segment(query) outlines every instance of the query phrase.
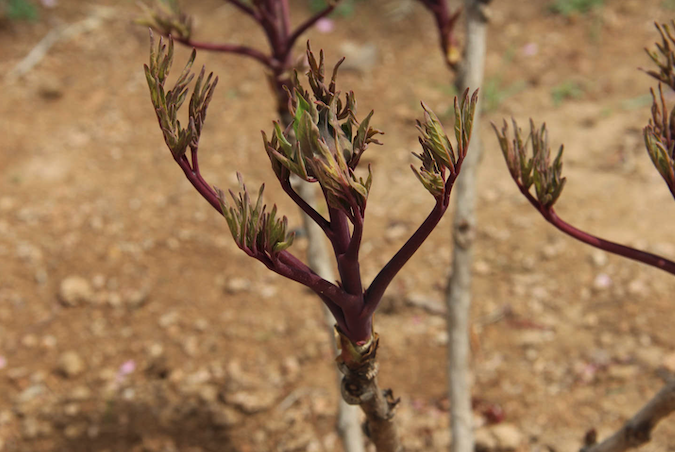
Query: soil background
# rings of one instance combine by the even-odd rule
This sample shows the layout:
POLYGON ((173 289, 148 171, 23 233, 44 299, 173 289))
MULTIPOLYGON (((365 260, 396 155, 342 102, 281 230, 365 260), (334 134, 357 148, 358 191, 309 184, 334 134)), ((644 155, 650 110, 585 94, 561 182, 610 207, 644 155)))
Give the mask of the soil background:
MULTIPOLYGON (((0 451, 112 452, 117 451, 341 451, 334 427, 337 397, 334 356, 318 300, 300 286, 282 280, 237 249, 222 218, 194 192, 166 150, 152 109, 142 68, 150 53, 147 31, 130 23, 139 10, 133 1, 60 1, 33 23, 3 21, 0 37, 0 451), (17 80, 7 75, 51 29, 97 17, 88 30, 57 43, 37 66, 17 80)), ((494 448, 518 443, 518 451, 576 451, 588 429, 597 428, 600 439, 617 428, 660 388, 675 370, 674 279, 663 272, 588 248, 554 230, 526 203, 511 180, 488 122, 514 116, 525 129, 529 117, 548 124, 552 148, 564 142, 567 185, 557 208, 562 218, 591 233, 675 258, 675 203, 644 149, 641 132, 649 117, 649 87, 657 84, 637 68, 651 65, 643 50, 658 39, 652 22, 673 17, 672 1, 612 0, 586 15, 552 15, 547 1, 500 0, 493 3, 481 133, 485 148, 480 174, 473 313, 473 391, 479 435, 494 448)), ((347 55, 339 86, 356 91, 361 116, 374 108, 373 125, 385 131, 383 147, 373 146, 364 157, 375 172, 361 259, 365 282, 370 281, 432 208, 433 201, 409 170, 418 146, 414 121, 421 116, 420 99, 441 114, 452 106, 451 76, 442 61, 431 16, 421 6, 401 0, 358 1, 350 16, 336 18, 333 32, 309 31, 314 49, 324 48, 329 65, 347 55)), ((446 451, 449 443, 445 364, 447 336, 442 312, 445 281, 450 270, 451 212, 393 283, 375 320, 380 337, 380 383, 402 398, 398 415, 407 451, 446 451)), ((270 130, 275 114, 263 71, 255 60, 200 51, 196 62, 221 77, 201 141, 201 164, 206 180, 222 188, 236 188, 236 170, 255 188, 267 180, 266 198, 299 226, 298 211, 278 188, 261 144, 260 129, 270 130)), ((219 0, 184 2, 195 19, 196 39, 265 46, 264 38, 247 18, 219 0)), ((675 451, 675 422, 672 417, 661 424, 645 451, 675 451)), ((304 2, 293 1, 294 22, 310 14, 304 2)), ((189 50, 177 47, 173 77, 187 59, 189 50)), ((292 248, 301 257, 307 244, 301 237, 292 248)))

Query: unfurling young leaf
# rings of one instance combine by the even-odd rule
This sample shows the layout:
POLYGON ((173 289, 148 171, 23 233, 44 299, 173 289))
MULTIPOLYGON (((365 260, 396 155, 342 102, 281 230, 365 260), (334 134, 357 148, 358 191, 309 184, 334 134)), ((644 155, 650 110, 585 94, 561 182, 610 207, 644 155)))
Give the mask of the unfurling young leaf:
POLYGON ((422 162, 422 166, 418 169, 412 166, 414 173, 428 191, 437 199, 447 192, 446 182, 453 183, 458 174, 467 151, 472 132, 473 118, 478 97, 478 90, 476 90, 469 100, 469 89, 464 92, 461 104, 455 96, 455 123, 454 128, 457 145, 455 149, 445 132, 437 116, 423 103, 422 104, 425 114, 424 122, 417 121, 417 127, 420 133, 419 141, 423 150, 421 154, 412 153, 422 162), (449 174, 446 177, 446 170, 449 174))
POLYGON ((190 38, 192 31, 192 19, 187 15, 181 11, 177 0, 155 0, 152 7, 139 2, 139 6, 143 9, 144 16, 133 21, 137 24, 152 28, 161 34, 167 36, 171 35, 182 40, 186 40, 190 38))
POLYGON ((144 65, 145 73, 151 95, 151 99, 166 143, 176 160, 186 153, 188 146, 196 150, 206 116, 206 111, 218 81, 217 77, 213 78, 213 73, 209 74, 204 81, 205 71, 203 67, 199 75, 189 103, 188 126, 184 128, 177 118, 177 114, 187 97, 189 84, 195 76, 191 71, 196 55, 194 49, 185 67, 171 90, 165 92, 165 84, 170 71, 173 60, 174 44, 170 37, 168 47, 161 36, 156 49, 153 35, 151 31, 151 53, 149 65, 144 65))
POLYGON ((373 111, 360 123, 356 118, 356 104, 353 93, 348 93, 343 100, 336 88, 337 72, 342 59, 336 64, 329 83, 325 84, 325 64, 322 50, 317 61, 308 44, 307 56, 310 68, 307 74, 311 92, 303 89, 296 73, 290 103, 290 110, 294 120, 289 130, 283 130, 276 122, 270 139, 263 133, 264 143, 275 173, 282 183, 286 183, 292 173, 309 182, 318 182, 322 187, 330 207, 345 212, 353 222, 357 215, 363 216, 372 178, 370 171, 366 179, 356 177, 353 171, 370 143, 381 144, 373 137, 381 131, 369 127, 373 111))
POLYGON ((263 204, 264 183, 260 188, 256 202, 252 203, 248 192, 241 176, 238 172, 238 178, 240 185, 240 192, 236 195, 230 191, 233 202, 232 207, 228 202, 222 190, 215 188, 221 206, 222 212, 226 219, 230 230, 235 241, 240 248, 249 254, 257 258, 265 257, 274 258, 276 254, 290 247, 294 239, 294 233, 287 233, 287 220, 285 216, 280 219, 276 217, 277 211, 276 204, 271 212, 267 212, 267 206, 263 204))
POLYGON ((534 185, 537 199, 542 206, 549 208, 553 206, 561 194, 567 180, 562 175, 562 164, 563 146, 560 147, 555 158, 551 163, 551 150, 548 144, 548 135, 545 124, 537 128, 532 120, 530 120, 530 133, 526 140, 522 140, 522 131, 513 119, 514 137, 511 141, 508 136, 508 126, 505 120, 501 132, 492 124, 498 139, 504 157, 512 177, 516 182, 522 191, 529 192, 530 187, 534 185), (532 146, 531 158, 527 151, 528 145, 532 146))
POLYGON ((643 131, 646 148, 651 159, 657 169, 667 184, 671 192, 675 197, 675 108, 668 112, 665 101, 665 98, 659 83, 659 97, 652 88, 651 92, 653 101, 651 110, 652 116, 648 124, 643 131))
MULTIPOLYGON (((658 23, 654 23, 661 37, 661 43, 656 43, 657 51, 645 50, 648 55, 658 68, 658 71, 652 70, 645 71, 646 73, 675 90, 675 38, 671 33, 670 27, 666 24, 659 25, 658 23)), ((675 28, 675 19, 671 23, 675 28)))

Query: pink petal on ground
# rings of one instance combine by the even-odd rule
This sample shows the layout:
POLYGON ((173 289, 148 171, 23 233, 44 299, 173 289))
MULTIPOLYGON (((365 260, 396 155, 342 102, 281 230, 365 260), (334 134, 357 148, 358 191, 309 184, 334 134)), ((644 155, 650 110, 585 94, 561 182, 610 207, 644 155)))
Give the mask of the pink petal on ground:
POLYGON ((121 365, 117 373, 121 376, 125 376, 130 374, 135 371, 136 368, 136 364, 134 360, 128 360, 121 365))
POLYGON ((523 55, 528 57, 536 55, 538 52, 538 45, 535 43, 529 43, 525 45, 524 45, 522 49, 522 53, 523 55))
POLYGON ((4 356, 0 356, 0 369, 2 369, 6 367, 7 365, 7 361, 5 357, 4 356))
POLYGON ((330 33, 334 30, 335 26, 334 21, 330 19, 326 18, 321 18, 323 19, 319 19, 316 23, 315 26, 317 30, 318 31, 322 33, 330 33))

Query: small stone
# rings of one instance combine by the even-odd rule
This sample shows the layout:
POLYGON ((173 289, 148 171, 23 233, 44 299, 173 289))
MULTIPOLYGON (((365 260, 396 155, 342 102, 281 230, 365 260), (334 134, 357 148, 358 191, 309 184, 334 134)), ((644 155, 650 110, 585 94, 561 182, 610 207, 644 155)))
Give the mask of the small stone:
POLYGON ((561 247, 557 244, 546 244, 542 249, 542 255, 546 260, 550 260, 556 257, 560 254, 561 247))
POLYGON ((190 357, 194 357, 199 351, 199 342, 196 336, 189 336, 183 339, 182 346, 184 353, 190 357))
POLYGON ((342 69, 348 71, 354 71, 363 73, 367 73, 371 71, 378 60, 378 48, 374 43, 360 44, 353 42, 345 42, 341 44, 340 49, 341 53, 347 57, 341 68, 342 69))
POLYGON ((53 349, 55 348, 57 344, 57 340, 55 336, 51 335, 47 335, 42 338, 42 346, 47 349, 53 349))
POLYGON ((670 372, 675 374, 675 353, 670 353, 664 357, 662 362, 662 366, 670 372))
POLYGON ((42 268, 35 270, 35 274, 34 276, 35 280, 38 285, 43 285, 47 283, 48 279, 48 275, 46 270, 42 268))
POLYGON ((384 236, 387 241, 391 242, 396 241, 406 236, 408 232, 408 228, 405 224, 401 223, 394 223, 389 226, 386 230, 384 236))
POLYGON ((70 351, 63 353, 59 359, 58 365, 58 369, 60 373, 69 378, 74 377, 82 373, 85 369, 85 364, 81 357, 77 353, 73 351, 70 351))
POLYGON ((244 420, 241 414, 237 412, 234 408, 226 406, 218 406, 213 408, 211 412, 211 420, 214 426, 219 427, 226 428, 235 426, 239 424, 244 420))
POLYGON ((150 358, 159 358, 164 352, 164 348, 162 344, 160 343, 153 343, 149 345, 148 345, 146 349, 148 354, 150 358))
POLYGON ((101 274, 96 274, 92 279, 92 287, 96 290, 100 290, 104 288, 106 284, 106 279, 105 275, 101 274))
POLYGON ((449 336, 447 331, 444 330, 439 332, 434 335, 434 342, 438 345, 447 345, 449 341, 449 336))
POLYGON ((490 266, 486 261, 482 260, 479 260, 474 263, 474 270, 477 275, 481 275, 482 276, 487 275, 489 274, 491 270, 490 266))
POLYGON ((491 428, 493 434, 496 440, 498 449, 501 451, 514 451, 518 449, 523 439, 522 434, 514 425, 507 423, 500 423, 491 428))
POLYGON ((132 309, 137 309, 145 305, 149 298, 149 292, 146 290, 131 290, 125 298, 126 305, 132 309))
POLYGON ((648 288, 646 284, 643 280, 639 279, 633 279, 628 285, 628 293, 633 296, 644 296, 648 294, 648 288))
POLYGON ((179 316, 178 312, 174 311, 172 311, 162 315, 159 319, 158 323, 161 328, 167 328, 177 323, 179 316))
POLYGON ((94 293, 88 280, 78 276, 70 276, 61 281, 58 295, 59 299, 65 306, 72 307, 85 303, 91 303, 93 299, 94 293))
POLYGON ((663 360, 663 351, 661 348, 654 346, 645 346, 639 347, 636 351, 636 359, 645 364, 650 368, 654 369, 659 367, 663 360))
POLYGON ((69 439, 76 439, 81 437, 87 431, 86 425, 80 423, 78 424, 72 424, 65 427, 64 432, 64 436, 69 439))
POLYGON ((29 440, 34 439, 38 437, 40 433, 40 426, 38 420, 32 417, 26 417, 22 423, 21 429, 23 438, 29 440))
POLYGON ((218 398, 218 388, 214 385, 205 385, 200 387, 197 392, 201 400, 208 403, 215 402, 218 398))
POLYGON ((520 332, 517 339, 518 344, 522 346, 534 346, 539 345, 543 343, 552 341, 555 337, 555 333, 551 331, 530 330, 526 330, 520 332))
POLYGON ((282 371, 285 376, 290 380, 295 380, 300 372, 300 364, 298 360, 295 356, 287 356, 282 363, 282 371))
POLYGON ((21 343, 24 347, 29 348, 33 348, 38 344, 38 340, 36 336, 32 334, 28 334, 21 339, 21 343))
POLYGON ((77 416, 80 412, 80 406, 76 403, 69 403, 64 406, 64 412, 67 416, 72 417, 77 416))
POLYGON ((63 96, 64 92, 64 85, 62 81, 56 76, 50 75, 50 76, 42 76, 38 86, 38 92, 41 97, 47 100, 54 100, 58 99, 63 96))
POLYGON ((71 390, 68 396, 68 400, 73 401, 85 401, 91 398, 91 392, 89 388, 85 386, 77 386, 71 390))
POLYGON ((629 380, 635 376, 638 372, 638 367, 634 365, 618 365, 614 364, 608 368, 608 373, 610 377, 616 380, 623 381, 629 380))
POLYGON ((121 296, 118 292, 112 291, 108 293, 107 300, 107 304, 111 307, 116 308, 120 307, 122 303, 122 298, 121 296))
POLYGON ((203 318, 199 318, 201 319, 197 319, 194 323, 194 327, 196 331, 201 332, 205 332, 209 327, 209 321, 203 318))
POLYGON ((482 427, 477 429, 474 433, 475 448, 477 452, 486 452, 491 451, 495 449, 497 445, 497 441, 490 430, 486 427, 482 427))
POLYGON ((253 414, 270 409, 276 400, 277 394, 271 391, 265 391, 261 390, 256 392, 250 391, 239 391, 235 393, 225 394, 225 402, 236 407, 247 414, 253 414))
POLYGON ((249 290, 251 286, 251 282, 247 279, 238 277, 228 278, 225 284, 225 289, 227 293, 234 294, 244 292, 249 290))
POLYGON ((604 267, 607 263, 608 262, 608 258, 607 253, 601 250, 595 250, 592 252, 591 257, 591 261, 595 267, 604 267))
POLYGON ((263 298, 270 298, 276 295, 277 293, 277 289, 274 285, 268 284, 262 284, 258 286, 257 287, 259 295, 263 298))
POLYGON ((17 402, 21 404, 27 403, 33 400, 41 395, 45 392, 45 387, 41 384, 38 384, 31 386, 21 392, 17 397, 17 402))

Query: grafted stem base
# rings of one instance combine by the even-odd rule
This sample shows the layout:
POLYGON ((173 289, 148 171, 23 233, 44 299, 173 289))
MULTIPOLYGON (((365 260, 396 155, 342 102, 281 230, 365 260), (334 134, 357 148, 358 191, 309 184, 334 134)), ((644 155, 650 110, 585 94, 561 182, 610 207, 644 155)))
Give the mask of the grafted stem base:
POLYGON ((390 389, 381 390, 377 381, 378 366, 376 356, 379 340, 377 333, 373 333, 369 341, 363 345, 356 344, 349 340, 336 325, 336 330, 340 353, 336 360, 338 368, 344 376, 342 380, 341 391, 343 399, 350 405, 359 405, 366 416, 364 431, 376 447, 378 452, 403 452, 397 427, 394 419, 396 407, 400 400, 394 397, 390 389))

